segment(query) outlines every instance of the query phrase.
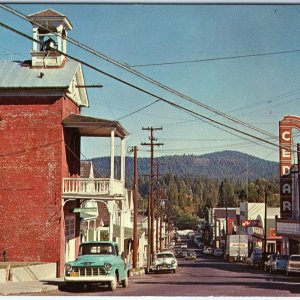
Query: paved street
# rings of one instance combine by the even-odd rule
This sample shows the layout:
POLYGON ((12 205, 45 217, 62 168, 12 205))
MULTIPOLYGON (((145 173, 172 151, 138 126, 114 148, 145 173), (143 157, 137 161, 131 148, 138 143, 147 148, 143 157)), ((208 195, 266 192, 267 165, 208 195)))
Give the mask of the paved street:
POLYGON ((221 259, 207 256, 203 256, 195 262, 188 262, 183 259, 179 259, 180 268, 176 274, 151 274, 131 277, 128 289, 120 287, 114 292, 108 291, 106 287, 94 287, 84 291, 78 291, 70 292, 62 288, 60 291, 50 292, 45 295, 71 296, 69 295, 109 296, 271 296, 300 297, 300 276, 288 277, 283 274, 266 274, 257 269, 253 269, 241 264, 230 264, 225 262, 221 259))

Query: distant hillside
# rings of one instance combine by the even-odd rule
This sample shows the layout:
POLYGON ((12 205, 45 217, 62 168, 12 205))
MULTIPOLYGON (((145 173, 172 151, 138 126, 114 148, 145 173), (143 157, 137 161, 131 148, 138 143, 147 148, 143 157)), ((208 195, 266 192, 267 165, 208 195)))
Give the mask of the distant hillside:
MULTIPOLYGON (((160 164, 159 169, 160 176, 161 175, 169 173, 179 176, 205 176, 214 179, 218 179, 229 178, 235 181, 248 179, 250 180, 254 180, 260 177, 268 178, 266 179, 277 177, 279 172, 279 164, 276 162, 267 161, 250 155, 235 151, 222 151, 198 156, 194 155, 180 155, 156 157, 154 161, 160 164)), ((92 160, 94 165, 102 177, 109 177, 110 161, 109 157, 93 158, 92 160)), ((138 170, 139 176, 150 174, 150 158, 138 158, 138 170)), ((131 180, 133 176, 134 164, 133 156, 126 158, 126 175, 127 179, 131 180)), ((115 159, 120 160, 117 156, 115 159)))

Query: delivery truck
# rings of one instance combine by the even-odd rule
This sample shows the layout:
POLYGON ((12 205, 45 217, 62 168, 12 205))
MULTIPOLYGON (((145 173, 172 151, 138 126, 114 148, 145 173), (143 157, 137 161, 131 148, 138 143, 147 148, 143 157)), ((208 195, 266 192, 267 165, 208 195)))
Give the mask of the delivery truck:
POLYGON ((246 235, 228 235, 227 237, 226 250, 225 258, 228 262, 232 262, 239 261, 245 262, 248 256, 248 236, 246 235))

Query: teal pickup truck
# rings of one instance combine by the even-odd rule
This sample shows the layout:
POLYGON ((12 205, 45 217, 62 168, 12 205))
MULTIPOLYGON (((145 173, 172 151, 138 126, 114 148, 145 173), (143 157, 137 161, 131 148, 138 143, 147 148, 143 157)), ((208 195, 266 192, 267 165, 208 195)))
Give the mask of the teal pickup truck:
POLYGON ((109 290, 115 291, 119 282, 124 288, 128 286, 128 280, 130 269, 129 265, 125 260, 124 256, 120 255, 117 243, 108 241, 93 241, 91 242, 85 242, 80 245, 79 255, 75 261, 70 261, 65 264, 64 280, 69 288, 74 288, 85 285, 97 284, 108 285, 109 290))

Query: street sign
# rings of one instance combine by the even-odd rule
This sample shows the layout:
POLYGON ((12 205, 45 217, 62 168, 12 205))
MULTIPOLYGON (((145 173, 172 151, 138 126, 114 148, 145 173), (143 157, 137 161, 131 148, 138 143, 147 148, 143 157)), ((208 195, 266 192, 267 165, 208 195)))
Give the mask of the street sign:
POLYGON ((241 223, 242 226, 245 227, 262 227, 261 224, 260 220, 242 220, 241 223))

